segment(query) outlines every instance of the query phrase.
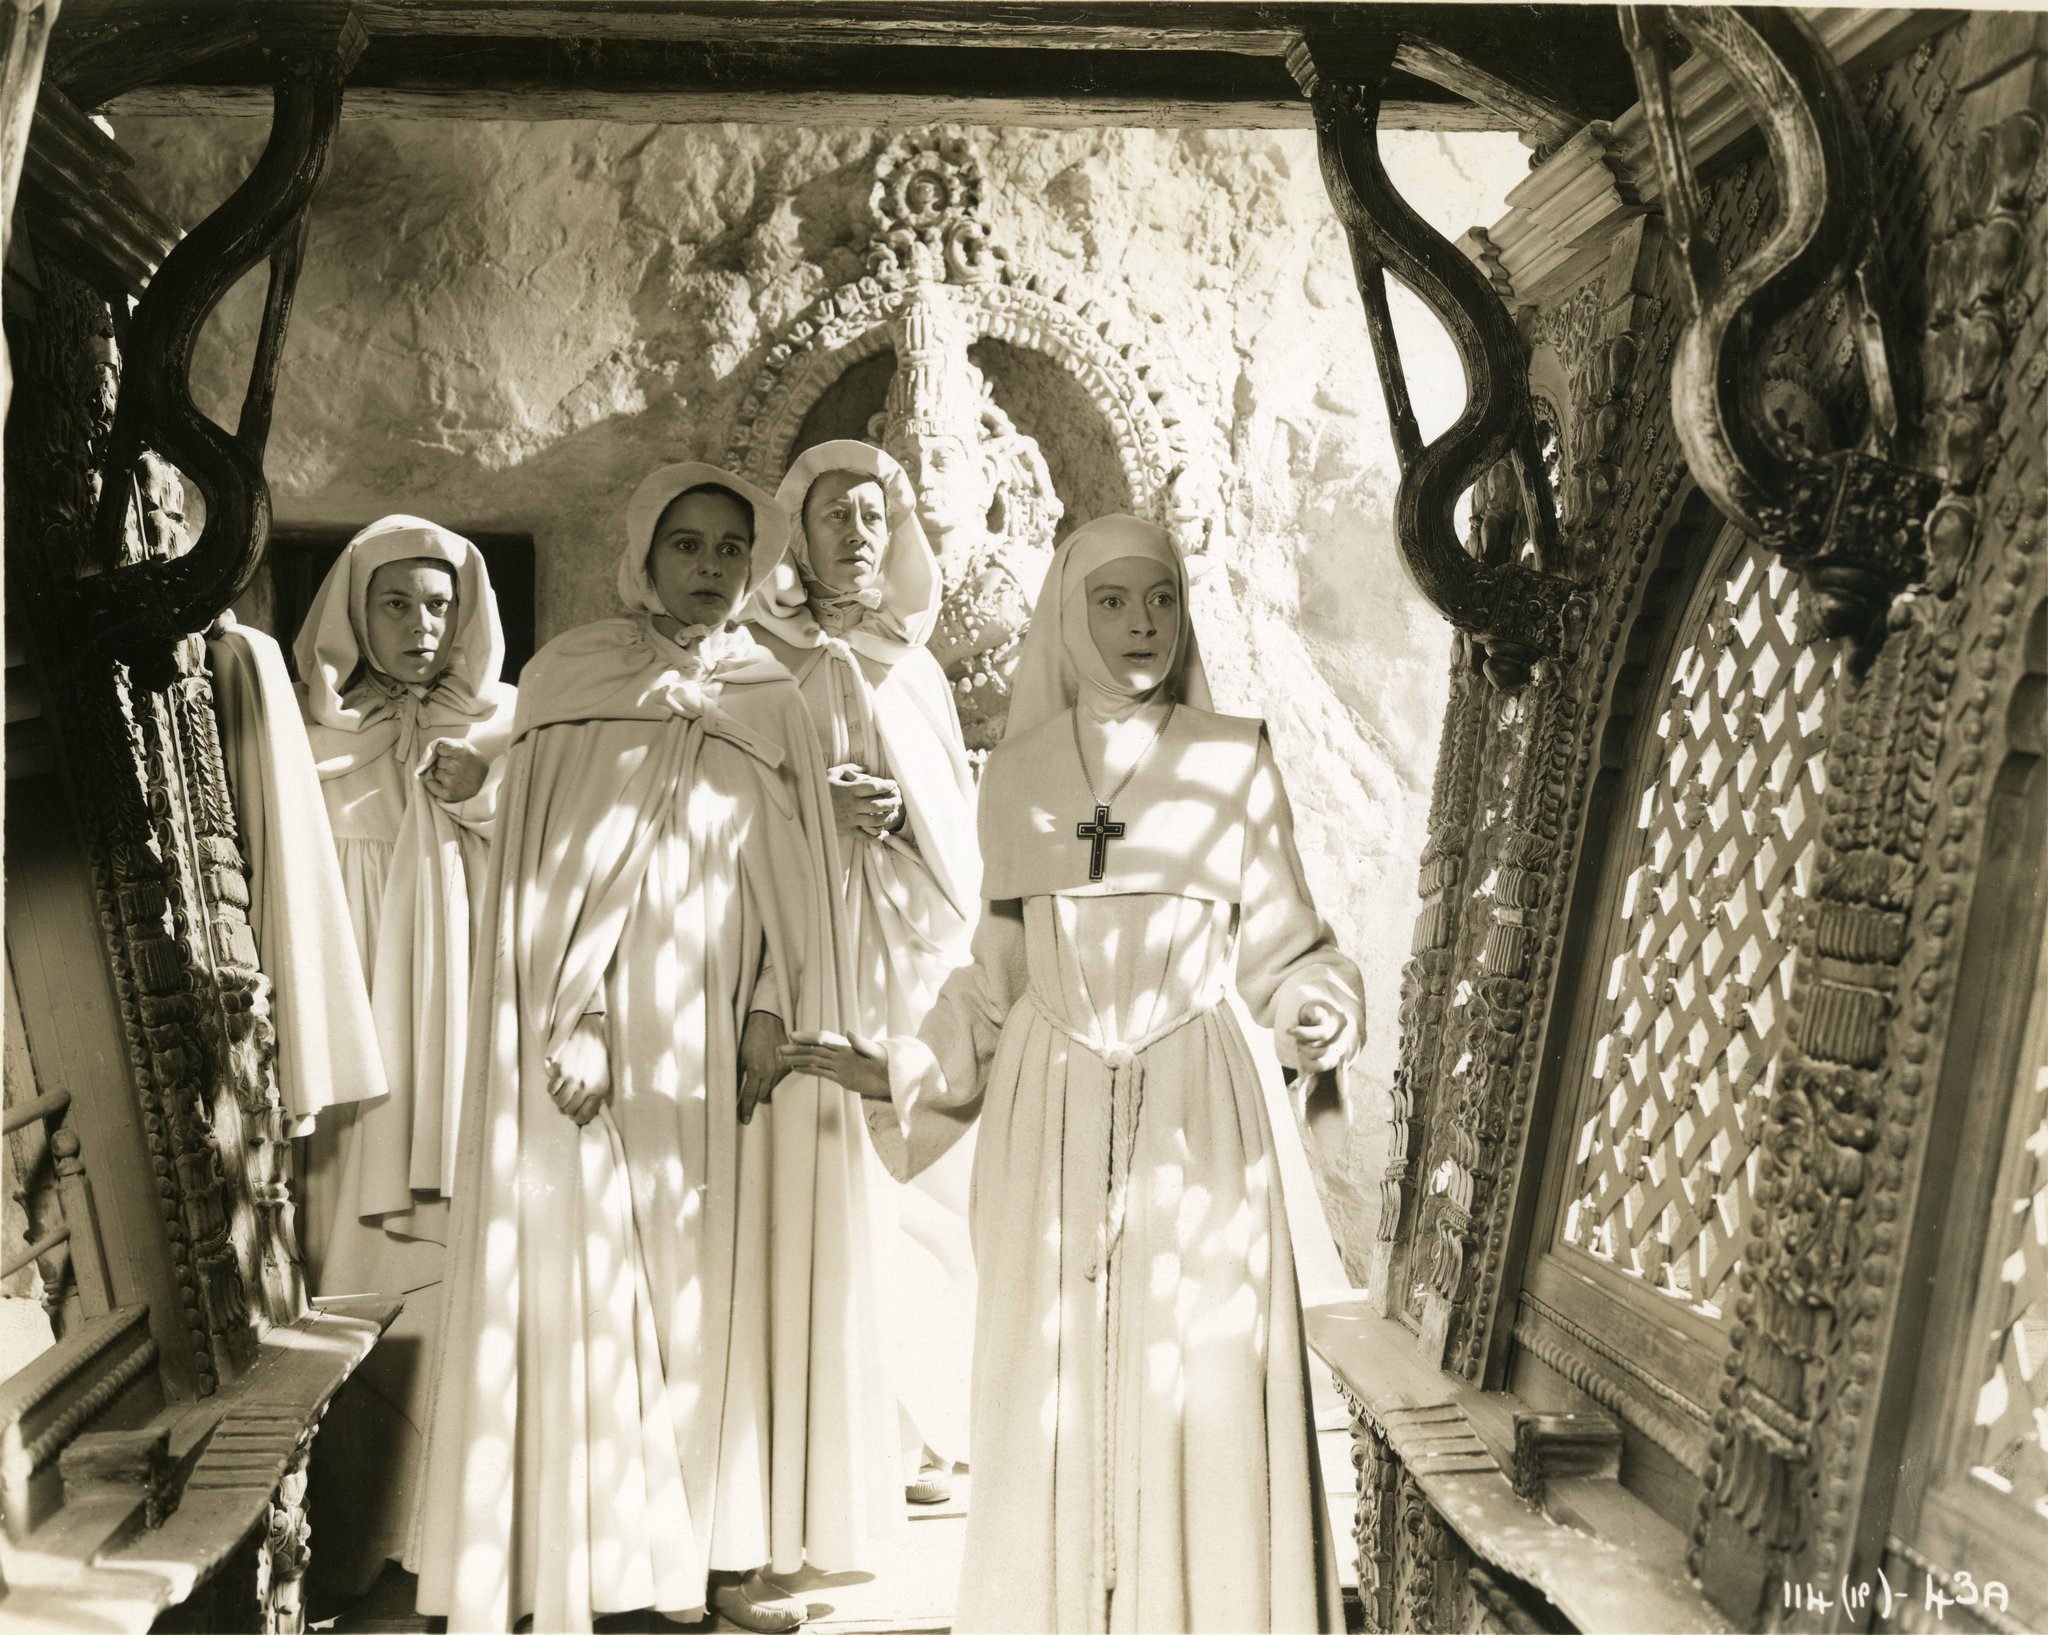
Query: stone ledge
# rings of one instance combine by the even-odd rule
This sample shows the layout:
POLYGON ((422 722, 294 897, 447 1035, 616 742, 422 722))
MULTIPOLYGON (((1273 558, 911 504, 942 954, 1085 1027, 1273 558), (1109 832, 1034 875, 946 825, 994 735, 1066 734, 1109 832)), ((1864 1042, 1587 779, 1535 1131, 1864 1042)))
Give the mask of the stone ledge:
POLYGON ((1528 1406, 1507 1392, 1484 1392, 1427 1364, 1409 1330, 1373 1311, 1366 1296, 1309 1306, 1305 1314, 1309 1345, 1336 1375, 1357 1416, 1381 1434, 1445 1523, 1480 1561, 1537 1589, 1582 1632, 1726 1632, 1732 1628, 1686 1576, 1682 1537, 1614 1482, 1580 1476, 1570 1487, 1601 1486, 1604 1502, 1573 1507, 1602 1514, 1602 1535, 1561 1523, 1517 1496, 1484 1429, 1505 1425, 1528 1406))
POLYGON ((404 1302, 396 1297, 358 1296, 321 1301, 303 1319, 263 1336, 257 1361, 237 1385, 210 1398, 165 1409, 151 1425, 166 1432, 171 1452, 198 1442, 176 1509, 158 1528, 137 1530, 127 1512, 142 1505, 142 1495, 96 1491, 63 1509, 21 1545, 5 1551, 5 1599, 0 1601, 0 1635, 88 1628, 114 1635, 146 1631, 161 1613, 187 1599, 261 1524, 301 1440, 310 1437, 329 1401, 394 1320, 404 1302))

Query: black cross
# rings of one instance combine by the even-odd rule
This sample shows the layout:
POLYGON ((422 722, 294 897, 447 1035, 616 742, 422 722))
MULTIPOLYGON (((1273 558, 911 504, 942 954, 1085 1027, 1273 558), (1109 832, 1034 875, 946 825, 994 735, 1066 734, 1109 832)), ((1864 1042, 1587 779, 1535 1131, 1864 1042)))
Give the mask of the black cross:
POLYGON ((1111 839, 1124 837, 1126 827, 1122 822, 1110 822, 1110 807, 1099 803, 1095 808, 1094 822, 1077 823, 1076 837, 1091 841, 1089 876, 1090 881, 1099 881, 1104 878, 1108 843, 1111 839))

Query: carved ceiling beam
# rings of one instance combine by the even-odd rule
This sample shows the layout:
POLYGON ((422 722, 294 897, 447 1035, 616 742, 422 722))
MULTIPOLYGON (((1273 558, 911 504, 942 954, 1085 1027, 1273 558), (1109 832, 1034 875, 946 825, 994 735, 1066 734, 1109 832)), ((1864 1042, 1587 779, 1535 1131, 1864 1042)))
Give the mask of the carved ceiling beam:
POLYGON ((1925 574, 1924 523, 1940 489, 1936 478, 1885 459, 1898 428, 1885 295, 1870 207, 1869 147, 1841 72, 1808 22, 1789 9, 1709 7, 1623 7, 1623 27, 1635 67, 1688 317, 1673 367, 1672 402, 1675 425, 1694 477, 1723 515, 1777 552, 1805 581, 1810 634, 1868 644, 1880 635, 1895 595, 1925 574), (1676 112, 1661 37, 1667 23, 1720 66, 1762 133, 1776 182, 1778 225, 1758 248, 1724 274, 1718 248, 1700 232, 1701 202, 1692 159, 1676 112), (1878 451, 1804 449, 1774 429, 1763 402, 1769 334, 1839 274, 1843 278, 1878 451))
POLYGON ((342 80, 365 40, 360 23, 347 4, 305 4, 273 17, 264 38, 273 73, 273 118, 269 142, 243 184, 166 256, 135 307, 95 532, 101 575, 81 584, 90 633, 128 661, 154 665, 181 638, 206 626, 245 588, 260 562, 269 531, 270 497, 262 466, 285 336, 303 248, 307 208, 324 168, 341 109, 342 80), (214 308, 246 273, 268 260, 268 289, 248 385, 237 425, 231 432, 201 412, 191 396, 190 367, 197 338, 214 308), (205 527, 191 549, 181 556, 123 563, 124 528, 134 495, 130 479, 146 449, 169 462, 197 486, 205 501, 205 527))
POLYGON ((1524 134, 1541 150, 1555 150, 1585 122, 1585 116, 1529 75, 1504 62, 1483 63, 1473 54, 1431 40, 1403 40, 1393 54, 1393 67, 1455 93, 1476 106, 1487 109, 1524 134))
POLYGON ((1536 660, 1568 658, 1584 600, 1571 580, 1553 570, 1560 560, 1556 514, 1539 455, 1523 345, 1507 308, 1483 271, 1415 212, 1393 187, 1378 152, 1379 97, 1391 55, 1341 54, 1318 41, 1305 39, 1288 61, 1313 105, 1326 185, 1349 238, 1402 475, 1395 504, 1397 538, 1403 564, 1430 603, 1484 650, 1486 675, 1499 687, 1514 688, 1528 680, 1536 660), (1386 279, 1390 271, 1418 295, 1449 332, 1467 381, 1467 405, 1447 432, 1425 444, 1416 421, 1388 307, 1386 279), (1509 465, 1533 562, 1523 560, 1512 539, 1477 556, 1459 539, 1454 514, 1458 499, 1504 460, 1509 465))
MULTIPOLYGON (((939 119, 1040 125, 1307 126, 1310 112, 1284 69, 1285 55, 1304 33, 1355 44, 1377 38, 1397 46, 1381 123, 1432 129, 1516 128, 1549 147, 1590 118, 1614 118, 1634 94, 1612 10, 1586 6, 1357 5, 1346 0, 1048 0, 592 0, 359 0, 371 43, 349 82, 351 114, 460 117, 921 124, 939 119)), ((54 44, 49 76, 88 109, 116 100, 118 113, 256 112, 269 85, 253 47, 252 23, 278 0, 66 0, 68 23, 54 44)))
POLYGON ((262 19, 272 0, 238 0, 233 4, 194 14, 173 5, 158 4, 144 9, 73 8, 52 48, 46 72, 81 108, 94 109, 133 87, 183 76, 210 59, 239 48, 257 49, 263 42, 262 19))

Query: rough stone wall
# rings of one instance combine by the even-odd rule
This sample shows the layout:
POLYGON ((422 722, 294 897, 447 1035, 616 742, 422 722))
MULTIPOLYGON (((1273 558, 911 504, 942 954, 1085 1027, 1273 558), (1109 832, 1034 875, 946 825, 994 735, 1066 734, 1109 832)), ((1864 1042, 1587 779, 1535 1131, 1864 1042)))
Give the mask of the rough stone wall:
MULTIPOLYGON (((314 216, 267 461, 282 519, 355 523, 401 508, 463 527, 527 530, 537 540, 539 638, 612 611, 611 570, 625 497, 647 467, 673 458, 715 458, 764 347, 811 300, 862 271, 872 160, 893 133, 868 130, 346 120, 314 216)), ((1175 389, 1191 447, 1219 470, 1221 502, 1195 609, 1220 707, 1266 716, 1292 793, 1305 865, 1319 901, 1365 970, 1372 1036, 1353 1079, 1359 1139, 1318 1177, 1354 1275, 1372 1237, 1386 1085, 1394 1062, 1399 971, 1414 923, 1416 870, 1445 692, 1448 632, 1401 575, 1392 538, 1393 455, 1348 255, 1325 196, 1311 133, 976 130, 997 237, 1020 263, 1086 289, 1137 333, 1175 389)), ((187 227, 243 175, 262 139, 261 120, 136 119, 117 127, 145 193, 187 227)), ((1513 137, 1390 134, 1389 164, 1418 207, 1449 233, 1496 218, 1527 157, 1513 137)), ((196 368, 202 398, 228 419, 253 343, 261 286, 253 277, 215 317, 196 368)), ((1449 423, 1463 401, 1462 379, 1447 343, 1423 318, 1403 347, 1426 433, 1449 423)), ((1035 395, 1027 368, 991 371, 1001 402, 1007 375, 1028 421, 1035 395)), ((1088 493, 1068 494, 1069 522, 1085 521, 1088 493)))

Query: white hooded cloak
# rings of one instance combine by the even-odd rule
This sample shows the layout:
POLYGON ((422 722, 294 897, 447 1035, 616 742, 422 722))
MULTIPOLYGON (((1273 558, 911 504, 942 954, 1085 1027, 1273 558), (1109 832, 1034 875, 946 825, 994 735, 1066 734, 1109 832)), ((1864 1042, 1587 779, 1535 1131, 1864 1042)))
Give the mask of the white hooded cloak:
POLYGON ((410 1532, 440 1296, 464 1068, 471 958, 499 780, 517 694, 499 680, 505 640, 484 561, 474 543, 430 521, 399 513, 370 524, 352 539, 317 591, 294 646, 300 676, 299 695, 365 981, 386 1094, 324 1112, 307 1142, 300 1221, 312 1291, 323 1296, 370 1292, 406 1295, 405 1309, 330 1413, 314 1500, 324 1519, 346 1505, 348 1530, 331 1529, 321 1574, 335 1590, 367 1589, 386 1558, 402 1557, 410 1532), (448 663, 429 685, 404 685, 370 664, 365 610, 372 576, 384 564, 421 559, 447 564, 457 594, 448 663), (446 738, 466 741, 492 764, 483 789, 463 803, 446 803, 430 794, 417 776, 433 744, 446 738))
POLYGON ((846 1013, 830 802, 814 733, 790 676, 739 627, 662 635, 646 559, 658 517, 676 496, 715 483, 753 509, 755 580, 781 554, 784 522, 768 497, 716 468, 681 464, 653 473, 631 501, 619 589, 634 613, 565 632, 525 672, 486 912, 457 1183, 447 1334, 426 1468, 418 1605, 463 1630, 507 1629, 529 1611, 540 1630, 588 1630, 595 1616, 647 1607, 686 1613, 705 1605, 709 1571, 858 1565, 864 1540, 900 1520, 892 1399, 869 1375, 878 1349, 858 1113, 847 1093, 809 1078, 785 1078, 744 1128, 737 1122, 738 1048, 748 1012, 771 1009, 790 1027, 836 1027, 846 1013), (612 1094, 597 1118, 579 1128, 549 1098, 547 1064, 587 1015, 602 1015, 612 1094))
MULTIPOLYGON (((790 546, 746 610, 761 641, 796 677, 830 768, 850 764, 898 783, 905 809, 900 830, 875 839, 850 824, 837 832, 856 1012, 849 1026, 868 1037, 916 1032, 947 976, 965 960, 981 897, 973 780, 949 686, 926 643, 937 617, 943 583, 918 519, 915 493, 897 461, 871 444, 838 440, 809 448, 792 466, 776 494, 792 525, 790 546), (869 590, 860 598, 833 598, 816 585, 802 515, 812 485, 832 471, 873 478, 883 488, 889 534, 869 590)), ((902 1188, 877 1175, 874 1222, 899 1398, 922 1439, 945 1461, 968 1459, 968 1382, 976 1290, 966 1220, 972 1152, 971 1138, 902 1188)))

